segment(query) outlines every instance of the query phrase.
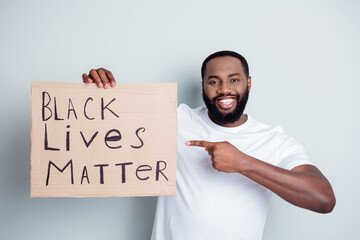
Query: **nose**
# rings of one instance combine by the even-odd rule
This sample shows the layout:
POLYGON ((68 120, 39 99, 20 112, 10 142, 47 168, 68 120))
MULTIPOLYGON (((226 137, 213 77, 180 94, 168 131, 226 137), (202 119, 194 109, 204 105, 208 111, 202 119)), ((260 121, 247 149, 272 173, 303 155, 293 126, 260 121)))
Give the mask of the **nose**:
POLYGON ((220 85, 219 89, 218 87, 218 93, 221 94, 225 94, 223 95, 230 94, 232 92, 232 88, 231 88, 230 84, 226 83, 227 82, 222 82, 220 85))

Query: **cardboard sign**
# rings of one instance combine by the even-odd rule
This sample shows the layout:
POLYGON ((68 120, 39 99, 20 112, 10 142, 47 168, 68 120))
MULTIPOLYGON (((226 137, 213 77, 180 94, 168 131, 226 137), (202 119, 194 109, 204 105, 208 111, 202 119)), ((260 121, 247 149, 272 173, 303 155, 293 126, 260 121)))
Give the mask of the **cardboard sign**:
POLYGON ((95 197, 175 195, 175 188, 177 145, 177 85, 173 83, 135 84, 117 84, 116 88, 100 89, 94 84, 54 82, 32 82, 31 105, 31 197, 95 197))

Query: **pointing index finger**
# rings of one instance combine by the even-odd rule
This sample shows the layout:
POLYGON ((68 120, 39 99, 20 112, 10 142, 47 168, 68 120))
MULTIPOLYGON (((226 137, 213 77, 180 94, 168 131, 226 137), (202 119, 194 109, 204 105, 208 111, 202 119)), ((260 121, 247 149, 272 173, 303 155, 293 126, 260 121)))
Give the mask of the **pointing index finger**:
POLYGON ((191 146, 204 147, 207 149, 212 147, 214 145, 212 144, 214 143, 200 140, 193 140, 191 141, 187 141, 186 144, 187 146, 191 146))

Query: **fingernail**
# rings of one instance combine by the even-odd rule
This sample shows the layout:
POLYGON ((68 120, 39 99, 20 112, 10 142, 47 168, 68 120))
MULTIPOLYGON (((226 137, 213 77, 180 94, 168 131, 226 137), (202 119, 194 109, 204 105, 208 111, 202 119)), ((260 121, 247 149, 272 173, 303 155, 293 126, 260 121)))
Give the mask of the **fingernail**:
POLYGON ((109 84, 106 83, 104 86, 105 89, 109 88, 109 84))
POLYGON ((99 88, 103 87, 102 83, 99 83, 98 86, 99 88))
POLYGON ((188 141, 187 140, 185 144, 188 146, 190 145, 190 142, 188 141))
POLYGON ((111 82, 111 86, 114 87, 116 86, 116 83, 115 82, 111 82))

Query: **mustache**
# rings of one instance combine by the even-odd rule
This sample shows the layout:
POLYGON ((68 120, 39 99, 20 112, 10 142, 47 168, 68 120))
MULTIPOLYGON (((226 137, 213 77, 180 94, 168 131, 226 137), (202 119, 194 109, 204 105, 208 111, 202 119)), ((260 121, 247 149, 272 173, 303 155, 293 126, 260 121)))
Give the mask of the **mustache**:
POLYGON ((213 101, 215 102, 218 98, 223 97, 236 97, 237 101, 239 101, 240 97, 240 95, 236 94, 220 94, 218 95, 213 98, 212 97, 212 101, 213 101))

